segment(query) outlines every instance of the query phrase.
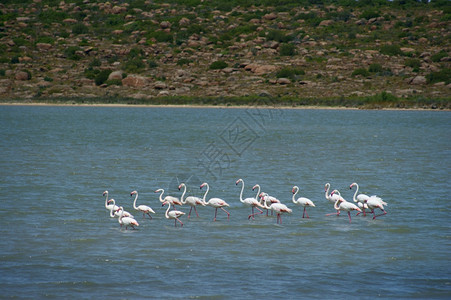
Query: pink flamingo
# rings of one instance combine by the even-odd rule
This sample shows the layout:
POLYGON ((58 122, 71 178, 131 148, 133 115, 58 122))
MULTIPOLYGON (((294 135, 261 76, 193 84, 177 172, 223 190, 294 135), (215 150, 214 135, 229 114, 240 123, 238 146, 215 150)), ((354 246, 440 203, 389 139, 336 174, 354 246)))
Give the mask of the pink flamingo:
POLYGON ((168 207, 165 213, 165 217, 168 219, 174 219, 175 227, 177 227, 177 220, 181 225, 182 228, 183 226, 183 222, 180 221, 179 218, 180 217, 184 215, 185 215, 185 213, 174 209, 175 210, 169 211, 171 207, 171 203, 169 201, 165 201, 162 205, 163 206, 168 203, 168 207))
POLYGON ((119 207, 113 204, 108 204, 111 202, 108 199, 108 193, 109 193, 108 191, 104 191, 103 194, 103 196, 106 196, 105 203, 105 208, 110 211, 116 211, 119 207))
POLYGON ((373 214, 373 219, 374 219, 379 216, 381 216, 387 214, 387 212, 384 208, 384 205, 388 205, 379 197, 375 196, 370 196, 368 200, 365 200, 365 203, 372 212, 373 214), (374 209, 375 209, 378 208, 382 210, 384 212, 380 214, 379 215, 375 215, 374 209))
MULTIPOLYGON (((281 203, 280 200, 275 197, 269 195, 269 194, 262 192, 259 195, 261 204, 265 207, 265 204, 262 202, 266 202, 266 205, 269 206, 274 203, 281 203)), ((268 213, 270 209, 267 209, 267 215, 268 217, 268 213)), ((273 215, 273 211, 271 209, 271 215, 273 215)), ((261 187, 259 186, 258 186, 259 188, 261 187)))
POLYGON ((125 217, 123 213, 124 213, 124 210, 122 206, 120 207, 119 207, 118 211, 120 211, 118 221, 122 228, 122 224, 123 226, 124 224, 127 231, 129 225, 131 227, 134 229, 136 228, 133 226, 139 226, 139 223, 133 218, 129 217, 125 217))
POLYGON ((298 186, 294 186, 292 189, 293 196, 292 197, 292 201, 294 204, 303 206, 304 210, 303 211, 303 219, 305 214, 309 219, 308 213, 306 211, 306 207, 308 206, 315 207, 315 204, 309 199, 304 197, 300 197, 296 200, 295 201, 295 197, 299 190, 299 188, 298 186))
POLYGON ((262 215, 263 211, 258 207, 264 208, 264 206, 257 200, 258 196, 258 192, 257 195, 256 194, 255 198, 245 198, 243 201, 242 194, 243 196, 244 187, 244 183, 243 179, 239 179, 236 181, 236 185, 238 185, 241 181, 242 185, 240 196, 240 202, 241 202, 246 205, 251 207, 252 211, 252 215, 251 213, 248 217, 249 220, 252 216, 252 219, 254 219, 255 214, 254 212, 254 208, 256 208, 262 215))
POLYGON ((359 190, 359 185, 355 182, 351 184, 349 188, 352 189, 354 185, 355 187, 356 185, 356 190, 353 196, 353 201, 357 203, 361 203, 363 204, 358 206, 361 208, 362 208, 363 215, 366 216, 366 213, 365 208, 367 208, 369 207, 365 207, 364 203, 366 202, 364 201, 369 199, 369 196, 362 194, 357 195, 357 194, 359 190))
POLYGON ((347 212, 349 219, 350 224, 351 222, 351 218, 350 213, 352 210, 356 210, 357 211, 362 212, 360 208, 354 204, 347 201, 342 198, 339 191, 338 190, 334 190, 331 195, 336 193, 341 197, 339 198, 338 198, 334 205, 334 208, 337 210, 347 211, 347 212), (339 204, 338 206, 338 202, 342 202, 339 204))
POLYGON ((179 205, 180 207, 183 203, 176 197, 170 196, 169 195, 163 198, 162 195, 164 194, 165 190, 163 189, 158 189, 154 192, 156 193, 160 193, 159 199, 161 203, 168 202, 172 205, 174 206, 174 210, 175 209, 175 205, 179 205))
POLYGON ((154 210, 148 206, 144 205, 142 205, 136 206, 136 202, 138 197, 138 192, 136 191, 132 191, 130 196, 133 197, 131 196, 135 195, 135 200, 134 198, 133 206, 135 210, 140 211, 144 214, 143 215, 144 219, 146 214, 148 215, 151 220, 152 218, 153 217, 149 214, 151 213, 155 214, 154 210))
POLYGON ((185 183, 181 183, 178 188, 179 188, 179 191, 183 186, 184 188, 184 190, 180 200, 182 203, 183 204, 187 204, 191 206, 188 216, 188 220, 190 217, 190 215, 193 207, 198 218, 199 216, 196 207, 198 205, 206 206, 205 205, 201 198, 193 196, 189 196, 184 199, 184 196, 186 192, 186 187, 185 183))
MULTIPOLYGON (((109 205, 111 205, 116 208, 115 210, 111 210, 110 213, 110 217, 119 217, 119 215, 118 211, 119 207, 115 204, 115 200, 114 199, 110 199, 109 201, 108 199, 108 203, 113 203, 109 205)), ((134 216, 130 213, 127 211, 123 210, 123 216, 126 217, 134 218, 134 216)))
POLYGON ((226 209, 225 211, 224 207, 229 207, 229 204, 223 200, 219 198, 211 198, 208 202, 204 201, 206 200, 206 196, 209 190, 209 186, 208 183, 203 183, 200 187, 201 190, 204 186, 207 186, 207 190, 204 195, 203 200, 206 206, 207 205, 211 206, 215 208, 215 216, 213 221, 216 221, 217 213, 218 208, 222 209, 223 211, 227 213, 227 219, 229 220, 230 214, 226 209))
MULTIPOLYGON (((326 183, 325 186, 325 198, 330 202, 334 205, 337 200, 341 198, 336 194, 333 193, 329 194, 330 184, 331 183, 326 183)), ((334 215, 338 216, 340 215, 340 211, 338 209, 335 213, 330 213, 325 215, 327 216, 334 215)))
POLYGON ((267 205, 268 201, 266 198, 268 198, 269 195, 266 193, 261 193, 260 195, 263 200, 264 206, 266 209, 270 209, 276 213, 277 217, 277 222, 278 224, 282 224, 282 220, 281 215, 284 213, 292 213, 292 210, 285 205, 281 203, 273 203, 269 206, 267 205))

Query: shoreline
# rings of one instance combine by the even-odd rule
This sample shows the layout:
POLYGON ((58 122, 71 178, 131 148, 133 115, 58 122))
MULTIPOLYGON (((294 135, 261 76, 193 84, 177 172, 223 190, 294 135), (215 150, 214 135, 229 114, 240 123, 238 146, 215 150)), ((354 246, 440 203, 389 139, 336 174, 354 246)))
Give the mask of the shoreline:
POLYGON ((272 109, 315 110, 381 110, 404 111, 451 111, 451 109, 441 108, 411 108, 413 107, 403 108, 384 107, 376 108, 358 107, 336 106, 303 105, 295 106, 282 106, 246 105, 216 105, 204 104, 206 105, 198 104, 134 104, 116 103, 112 104, 108 103, 60 103, 40 102, 34 103, 12 102, 0 102, 0 106, 56 106, 79 107, 113 107, 132 108, 136 107, 151 108, 206 108, 229 109, 248 109, 252 108, 257 109, 272 109))

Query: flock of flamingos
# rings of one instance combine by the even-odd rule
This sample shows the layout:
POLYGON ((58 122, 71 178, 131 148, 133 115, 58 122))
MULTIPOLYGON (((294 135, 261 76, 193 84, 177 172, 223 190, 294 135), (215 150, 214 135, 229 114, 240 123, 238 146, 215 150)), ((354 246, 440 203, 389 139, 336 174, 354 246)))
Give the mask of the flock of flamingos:
MULTIPOLYGON (((175 209, 175 206, 190 205, 190 210, 187 217, 190 218, 193 208, 198 218, 199 217, 196 206, 210 206, 216 209, 213 221, 216 221, 218 209, 223 210, 227 215, 229 221, 230 214, 224 207, 230 206, 227 202, 219 198, 211 198, 206 202, 206 198, 209 191, 209 187, 208 183, 203 183, 200 187, 200 189, 206 188, 203 198, 191 196, 184 198, 186 191, 186 187, 185 183, 180 183, 179 190, 184 189, 181 198, 166 195, 163 199, 164 189, 157 189, 154 193, 160 193, 159 199, 163 206, 168 205, 164 216, 168 219, 173 219, 176 228, 178 221, 183 227, 183 222, 178 219, 186 213, 175 209)), ((357 183, 351 183, 350 188, 356 187, 353 200, 357 205, 347 201, 341 196, 339 191, 335 189, 329 195, 330 183, 325 183, 325 198, 334 205, 335 212, 327 215, 339 215, 341 211, 346 211, 351 224, 351 211, 357 211, 357 216, 361 213, 366 217, 366 210, 370 211, 374 218, 387 214, 384 208, 388 204, 377 196, 368 196, 364 194, 358 194, 359 187, 357 183), (380 209, 382 213, 376 216, 375 209, 380 209)), ((281 225, 282 221, 281 215, 287 213, 292 213, 292 209, 281 203, 278 199, 260 191, 260 187, 257 183, 251 190, 257 190, 255 198, 247 198, 243 199, 244 183, 243 179, 238 179, 236 185, 241 184, 241 191, 239 200, 247 206, 251 207, 251 213, 247 219, 254 219, 255 215, 259 214, 263 214, 263 210, 274 212, 277 216, 277 223, 281 225)), ((110 217, 116 217, 121 227, 125 226, 126 230, 130 227, 133 229, 139 225, 135 218, 121 206, 117 206, 114 199, 108 199, 108 190, 102 194, 106 197, 105 202, 105 207, 110 213, 110 217)), ((306 207, 315 207, 315 205, 310 199, 303 197, 295 198, 299 191, 299 187, 295 186, 292 189, 292 203, 303 207, 303 217, 309 218, 306 207)), ((144 218, 147 216, 152 219, 151 213, 155 213, 153 209, 146 205, 136 205, 138 195, 138 191, 131 191, 131 197, 135 197, 133 203, 133 208, 142 213, 144 218)))

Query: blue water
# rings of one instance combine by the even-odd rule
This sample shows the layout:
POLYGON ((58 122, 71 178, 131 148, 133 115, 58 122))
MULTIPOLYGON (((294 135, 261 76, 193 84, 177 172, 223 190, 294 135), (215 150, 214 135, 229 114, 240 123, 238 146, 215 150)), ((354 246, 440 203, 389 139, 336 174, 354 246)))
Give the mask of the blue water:
POLYGON ((451 298, 451 265, 449 257, 451 242, 450 217, 451 113, 434 111, 314 110, 129 107, 0 106, 0 186, 2 206, 0 210, 0 258, 1 298, 100 299, 165 298, 251 299, 298 298, 385 298, 451 298), (213 223, 214 208, 198 207, 200 218, 183 216, 184 226, 175 228, 173 220, 166 220, 155 190, 163 187, 169 194, 179 197, 178 184, 183 181, 187 183, 189 195, 201 196, 200 183, 208 182, 211 188, 208 197, 220 197, 229 203, 230 221, 221 210, 213 223), (327 181, 347 199, 352 202, 351 182, 358 182, 362 193, 378 195, 386 201, 388 214, 375 219, 352 215, 352 224, 345 213, 338 217, 325 215, 334 211, 332 206, 324 197, 324 185, 327 181), (259 215, 255 220, 247 220, 250 209, 239 202, 240 187, 234 184, 239 177, 245 180, 244 198, 255 196, 251 189, 255 183, 293 209, 293 214, 282 216, 282 224, 277 224, 274 216, 259 215), (109 217, 102 194, 106 190, 121 205, 134 214, 140 224, 137 230, 121 229, 116 219, 109 217), (309 219, 302 219, 302 210, 291 202, 291 189, 296 184, 301 189, 298 195, 310 198, 317 206, 308 210, 309 219), (150 205, 156 212, 152 220, 143 219, 141 214, 133 210, 130 193, 139 190, 138 204, 150 205))

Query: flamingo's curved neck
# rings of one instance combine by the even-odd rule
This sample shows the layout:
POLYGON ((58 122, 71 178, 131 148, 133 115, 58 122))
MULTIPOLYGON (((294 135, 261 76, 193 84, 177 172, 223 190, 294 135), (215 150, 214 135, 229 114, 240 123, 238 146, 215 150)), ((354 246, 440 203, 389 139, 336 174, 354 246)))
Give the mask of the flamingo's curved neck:
POLYGON ((160 195, 159 198, 160 202, 164 203, 162 202, 164 202, 162 195, 164 194, 164 189, 161 189, 160 195))
POLYGON ((242 197, 244 189, 244 182, 245 181, 241 180, 242 186, 240 194, 240 202, 244 203, 244 201, 242 197))
POLYGON ((105 206, 108 210, 108 192, 104 193, 106 194, 105 205, 105 206))
POLYGON ((258 202, 258 197, 260 193, 260 185, 257 184, 253 187, 257 187, 258 189, 257 193, 255 197, 255 201, 256 199, 258 202))
POLYGON ((325 198, 328 200, 330 200, 329 189, 330 189, 330 185, 328 182, 326 185, 327 189, 325 191, 325 198))
POLYGON ((262 197, 263 201, 263 205, 265 209, 271 209, 271 207, 267 205, 267 203, 266 198, 270 196, 266 193, 265 192, 262 196, 264 197, 262 197))
POLYGON ((336 202, 334 203, 334 207, 337 211, 338 210, 340 209, 338 203, 339 202, 341 201, 341 196, 340 192, 336 191, 336 192, 338 195, 336 202))
POLYGON ((296 185, 293 189, 297 190, 295 191, 297 192, 293 193, 292 200, 293 203, 296 203, 295 198, 295 197, 297 194, 299 190, 299 189, 296 185))
POLYGON ((355 187, 356 185, 356 190, 353 196, 353 201, 356 202, 357 202, 356 197, 357 194, 359 190, 359 187, 357 183, 354 183, 355 187))
POLYGON ((207 188, 203 197, 202 200, 206 206, 207 203, 206 200, 206 197, 209 191, 209 186, 207 182, 205 185, 207 188))
POLYGON ((181 199, 182 204, 186 204, 186 198, 184 201, 184 196, 186 192, 186 188, 187 189, 185 184, 183 184, 184 190, 183 192, 180 201, 181 199))
POLYGON ((167 201, 166 202, 168 205, 168 207, 165 213, 165 216, 168 220, 169 218, 169 211, 171 207, 171 203, 167 201))
POLYGON ((122 221, 124 210, 121 206, 119 216, 118 220, 120 224, 121 223, 122 225, 122 221))
POLYGON ((137 197, 138 199, 138 194, 136 191, 135 198, 133 204, 133 206, 135 210, 138 210, 137 206, 136 208, 137 197))

